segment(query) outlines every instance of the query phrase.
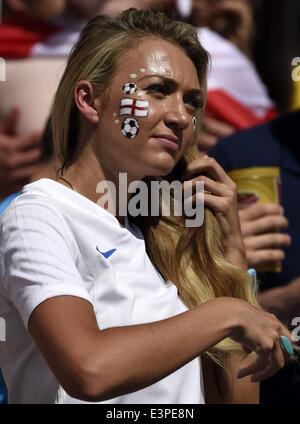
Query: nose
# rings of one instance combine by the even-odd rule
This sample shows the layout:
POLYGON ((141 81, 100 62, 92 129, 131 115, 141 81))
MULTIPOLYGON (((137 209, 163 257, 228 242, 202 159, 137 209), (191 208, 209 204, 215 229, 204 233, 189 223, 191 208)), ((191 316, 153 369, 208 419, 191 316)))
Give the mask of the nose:
POLYGON ((164 117, 165 124, 169 127, 182 129, 186 129, 190 122, 191 117, 186 108, 185 104, 180 96, 170 97, 170 102, 168 102, 167 108, 164 117))

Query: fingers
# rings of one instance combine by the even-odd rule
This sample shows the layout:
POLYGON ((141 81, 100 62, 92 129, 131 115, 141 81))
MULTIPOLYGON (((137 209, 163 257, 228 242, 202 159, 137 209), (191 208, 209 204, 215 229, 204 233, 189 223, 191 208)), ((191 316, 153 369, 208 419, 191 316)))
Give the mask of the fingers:
POLYGON ((190 180, 193 184, 193 188, 195 188, 195 183, 198 181, 202 181, 204 184, 204 190, 214 195, 219 196, 231 195, 233 194, 233 190, 223 183, 215 181, 206 176, 202 175, 201 176, 194 178, 190 180))
POLYGON ((203 121, 202 128, 206 133, 207 133, 218 138, 222 138, 230 135, 234 133, 236 130, 234 127, 226 122, 207 116, 206 115, 203 121))
MULTIPOLYGON (((268 330, 260 344, 261 345, 256 351, 257 357, 255 361, 249 366, 239 370, 237 377, 242 378, 251 375, 251 381, 253 382, 265 380, 273 375, 286 364, 284 363, 291 357, 281 348, 281 336, 283 335, 287 337, 292 344, 293 342, 292 337, 288 330, 280 323, 274 315, 268 314, 269 323, 268 330)), ((242 344, 243 349, 247 351, 243 345, 242 344)))
POLYGON ((272 250, 270 249, 261 250, 249 251, 246 247, 246 254, 248 265, 249 266, 251 267, 255 267, 259 265, 272 263, 277 262, 281 262, 285 257, 285 253, 283 250, 277 249, 272 250))
POLYGON ((14 182, 22 187, 36 171, 37 170, 37 166, 35 165, 29 165, 18 169, 17 169, 11 174, 10 179, 12 181, 16 181, 14 182))
POLYGON ((232 126, 227 123, 222 121, 218 119, 213 118, 206 115, 203 121, 198 140, 198 147, 200 151, 207 151, 211 148, 217 143, 220 138, 223 138, 232 134, 237 130, 232 126))
POLYGON ((261 381, 271 377, 273 375, 280 369, 284 367, 285 363, 285 356, 280 346, 279 342, 276 342, 271 352, 265 351, 261 351, 257 353, 257 357, 255 361, 249 366, 238 371, 237 378, 243 378, 251 375, 251 381, 254 382, 261 381))
POLYGON ((13 170, 35 164, 39 160, 41 152, 39 148, 35 148, 22 152, 16 152, 12 158, 7 162, 9 169, 13 170))
MULTIPOLYGON (((236 194, 235 187, 230 187, 226 184, 219 182, 217 182, 205 176, 200 176, 190 180, 193 185, 193 190, 196 194, 197 192, 196 182, 204 182, 204 196, 200 198, 204 202, 205 206, 210 208, 219 213, 225 214, 231 209, 236 208, 236 194)), ((193 202, 195 199, 195 195, 194 193, 193 202)))
POLYGON ((4 116, 0 123, 0 133, 8 135, 14 135, 16 134, 16 130, 17 122, 19 118, 20 114, 20 109, 16 106, 14 107, 13 107, 9 113, 4 116))
POLYGON ((14 136, 0 135, 0 151, 3 158, 3 154, 6 157, 13 156, 15 153, 24 151, 38 147, 40 144, 40 133, 35 133, 25 136, 14 136))
POLYGON ((273 375, 280 369, 284 367, 286 361, 289 357, 289 355, 285 354, 280 346, 279 340, 274 346, 269 355, 268 352, 259 352, 256 361, 246 368, 240 370, 238 374, 238 378, 242 378, 248 375, 251 375, 251 381, 254 382, 261 381, 271 377, 273 375))
POLYGON ((236 186, 223 169, 213 158, 212 158, 205 155, 199 158, 188 165, 186 175, 188 177, 196 174, 197 176, 191 180, 194 188, 196 181, 203 181, 205 191, 204 200, 205 206, 206 206, 214 210, 215 212, 227 215, 230 210, 235 212, 236 219, 238 219, 237 215, 236 198, 236 186), (210 178, 206 175, 198 175, 203 173, 208 174, 213 178, 210 178))
POLYGON ((262 234, 267 233, 280 232, 288 227, 288 220, 282 215, 274 215, 266 216, 261 218, 255 219, 252 221, 245 221, 239 211, 239 217, 240 215, 242 233, 244 237, 262 234))
POLYGON ((218 142, 219 138, 214 135, 208 133, 202 130, 201 130, 199 134, 198 141, 197 140, 198 149, 202 152, 206 152, 208 151, 218 142))
POLYGON ((37 165, 30 165, 28 166, 16 169, 9 173, 4 174, 0 174, 0 196, 5 197, 12 193, 19 192, 37 170, 37 165))
POLYGON ((247 259, 249 266, 257 266, 266 263, 271 263, 281 261, 285 258, 285 252, 280 248, 289 246, 292 240, 289 235, 280 232, 288 227, 288 220, 283 216, 284 210, 279 204, 257 204, 246 209, 239 210, 239 214, 241 225, 241 231, 243 238, 247 259))
POLYGON ((41 134, 40 132, 36 132, 22 137, 17 137, 15 140, 15 148, 18 150, 23 151, 40 145, 41 138, 41 134))
POLYGON ((206 207, 208 207, 217 213, 220 213, 225 215, 230 209, 233 205, 229 198, 220 197, 212 195, 205 193, 204 196, 204 203, 206 207))
POLYGON ((267 352, 262 351, 257 357, 255 361, 250 365, 249 366, 242 369, 238 372, 237 378, 243 378, 249 375, 251 375, 259 372, 266 369, 267 366, 268 368, 269 353, 267 352))
POLYGON ((251 221, 264 216, 275 215, 283 215, 284 211, 281 205, 272 203, 258 203, 248 208, 240 210, 239 212, 241 220, 246 221, 251 221))
POLYGON ((279 248, 283 246, 289 246, 291 243, 291 238, 288 234, 282 233, 269 233, 267 234, 259 235, 252 237, 245 237, 244 240, 245 247, 252 250, 265 249, 275 249, 279 248))
POLYGON ((231 179, 223 169, 217 162, 214 158, 204 155, 191 162, 187 165, 186 174, 186 179, 192 178, 192 177, 207 173, 211 177, 216 181, 222 182, 235 189, 236 187, 235 183, 231 179))

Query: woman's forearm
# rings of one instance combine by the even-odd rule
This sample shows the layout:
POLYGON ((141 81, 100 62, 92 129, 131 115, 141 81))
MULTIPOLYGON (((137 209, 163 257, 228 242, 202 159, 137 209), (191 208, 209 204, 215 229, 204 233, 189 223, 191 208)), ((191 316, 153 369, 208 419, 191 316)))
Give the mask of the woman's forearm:
POLYGON ((59 296, 45 301, 37 307, 31 316, 28 329, 55 376, 66 392, 73 397, 88 401, 101 401, 144 388, 167 376, 229 335, 237 326, 235 321, 237 304, 241 301, 231 298, 218 298, 171 318, 147 324, 110 328, 100 331, 91 304, 83 299, 70 296, 59 296))
POLYGON ((92 402, 101 401, 137 391, 162 379, 198 356, 228 336, 244 346, 247 351, 256 351, 258 356, 256 363, 249 369, 238 370, 241 377, 263 373, 263 378, 267 378, 274 374, 285 363, 278 341, 281 334, 289 335, 288 331, 281 325, 275 317, 262 310, 258 309, 239 299, 228 297, 219 297, 198 306, 193 309, 167 319, 151 323, 111 328, 99 330, 92 305, 85 300, 71 296, 60 296, 46 300, 35 309, 30 318, 29 327, 30 332, 56 378, 70 396, 92 402), (268 357, 273 367, 268 367, 268 357))
POLYGON ((148 324, 125 327, 111 328, 100 332, 93 342, 94 348, 89 362, 94 365, 94 374, 87 379, 84 391, 90 393, 88 400, 98 401, 108 399, 141 389, 156 382, 175 371, 229 335, 235 325, 232 315, 228 310, 230 302, 220 298, 206 303, 195 309, 165 320, 148 324), (101 351, 101 355, 96 353, 101 351))

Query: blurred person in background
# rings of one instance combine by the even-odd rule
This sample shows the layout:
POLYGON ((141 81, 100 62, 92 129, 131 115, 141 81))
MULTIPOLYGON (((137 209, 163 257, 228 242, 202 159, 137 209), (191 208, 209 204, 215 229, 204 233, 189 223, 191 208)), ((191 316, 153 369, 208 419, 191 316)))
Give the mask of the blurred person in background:
MULTIPOLYGON (((39 156, 39 137, 48 117, 52 99, 66 64, 66 59, 82 28, 88 19, 98 14, 117 15, 120 11, 129 7, 158 8, 158 0, 90 0, 84 1, 74 0, 5 0, 3 11, 3 21, 0 26, 0 56, 6 60, 6 81, 0 81, 0 200, 17 191, 26 183, 34 172, 39 156)), ((171 1, 165 1, 164 10, 170 5, 171 1)))
MULTIPOLYGON (((23 185, 37 180, 41 178, 46 178, 55 179, 59 165, 54 158, 54 153, 50 118, 49 118, 40 140, 39 158, 38 161, 27 178, 23 185)), ((11 194, 6 197, 0 204, 0 216, 4 211, 15 198, 21 194, 22 185, 20 185, 21 181, 19 181, 19 185, 15 186, 11 194)), ((8 399, 6 385, 1 372, 1 363, 0 366, 0 404, 6 404, 8 399)), ((13 125, 13 121, 7 119, 4 125, 13 125)))
POLYGON ((263 81, 268 88, 271 97, 275 102, 279 113, 287 112, 291 110, 291 104, 293 92, 293 82, 291 78, 291 61, 294 56, 299 56, 299 43, 297 39, 297 20, 296 16, 297 10, 293 0, 274 0, 271 2, 267 0, 256 0, 252 2, 255 24, 255 37, 253 47, 253 59, 257 69, 263 81))
POLYGON ((36 131, 26 135, 17 135, 16 128, 20 112, 19 108, 15 107, 0 120, 0 201, 7 196, 18 191, 28 180, 35 171, 38 160, 40 156, 40 132, 36 131))
MULTIPOLYGON (((40 137, 48 116, 52 99, 58 83, 60 76, 64 69, 68 50, 61 49, 55 34, 62 31, 61 27, 50 22, 62 13, 64 2, 59 0, 50 1, 46 0, 35 1, 8 0, 4 2, 3 20, 0 26, 0 56, 4 58, 6 63, 6 81, 0 81, 0 200, 11 194, 19 191, 30 179, 37 169, 41 152, 40 143, 40 137)), ((63 39, 70 37, 70 33, 64 33, 63 39)))
MULTIPOLYGON (((300 233, 298 208, 294 196, 300 189, 300 152, 296 137, 300 111, 292 114, 284 115, 273 121, 228 137, 228 132, 221 127, 225 122, 214 123, 218 131, 217 135, 210 131, 211 150, 208 152, 227 170, 256 166, 279 166, 281 170, 282 186, 282 201, 283 209, 277 205, 267 204, 257 204, 239 211, 242 231, 249 266, 255 267, 280 259, 284 261, 281 273, 265 273, 259 276, 262 282, 259 300, 263 307, 291 326, 293 318, 297 317, 300 306, 300 271, 298 258, 300 253, 299 234, 300 233), (219 142, 220 137, 226 137, 219 142)), ((253 3, 255 20, 258 24, 255 33, 252 56, 280 112, 289 110, 291 104, 292 82, 290 65, 295 49, 295 20, 291 14, 291 2, 266 2, 258 1, 253 3)), ((294 368, 286 368, 275 377, 262 383, 261 388, 261 403, 299 403, 300 381, 300 371, 294 368)))
MULTIPOLYGON (((247 256, 248 266, 253 268, 278 261, 282 261, 281 272, 265 272, 257 275, 261 282, 260 289, 259 301, 264 309, 274 314, 288 325, 293 331, 300 322, 299 314, 300 308, 300 220, 298 196, 300 189, 300 150, 297 136, 300 119, 300 110, 295 112, 282 115, 278 118, 265 124, 234 134, 219 141, 209 153, 213 157, 228 171, 255 166, 276 166, 280 168, 281 178, 281 205, 268 203, 263 204, 257 203, 250 207, 239 211, 242 234, 247 256)), ((274 377, 261 383, 261 403, 298 404, 300 400, 300 369, 294 366, 283 369, 274 377)))
MULTIPOLYGON (((300 116, 299 111, 257 127, 259 120, 252 119, 251 115, 239 107, 234 108, 221 102, 220 96, 211 105, 210 96, 215 87, 217 78, 220 89, 228 93, 228 88, 242 104, 253 111, 254 106, 273 105, 273 111, 265 116, 267 121, 276 116, 275 107, 280 113, 289 110, 291 105, 292 83, 290 63, 294 55, 300 56, 295 47, 295 18, 292 13, 292 3, 279 1, 271 2, 258 0, 251 2, 241 0, 223 1, 194 0, 191 18, 194 25, 203 27, 199 32, 200 39, 212 58, 212 70, 208 77, 208 97, 206 113, 199 139, 200 152, 208 152, 227 170, 252 166, 280 166, 282 176, 282 195, 283 209, 277 205, 267 204, 257 204, 247 209, 239 211, 242 231, 249 267, 254 267, 284 258, 282 272, 259 275, 262 282, 259 299, 262 306, 290 325, 300 309, 300 273, 298 257, 300 252, 299 238, 299 217, 293 196, 300 191, 299 182, 300 158, 299 149, 295 137, 300 116), (207 33, 207 26, 219 34, 223 40, 209 32, 208 44, 200 33, 207 33), (224 42, 224 38, 240 49, 240 54, 229 44, 224 42), (242 133, 232 134, 249 127, 254 127, 242 133), (235 62, 231 60, 238 56, 239 60, 235 62), (247 61, 244 54, 254 62, 247 61)), ((297 369, 289 368, 261 384, 261 403, 292 403, 299 402, 300 383, 300 374, 297 369)), ((295 98, 294 107, 298 107, 295 98)))
POLYGON ((256 69, 253 59, 253 49, 256 32, 254 23, 253 10, 247 0, 193 0, 190 16, 191 23, 198 28, 199 39, 211 56, 211 69, 208 75, 208 95, 204 120, 198 143, 200 152, 207 152, 220 138, 232 134, 238 130, 244 129, 276 117, 276 105, 269 96, 267 88, 256 69))

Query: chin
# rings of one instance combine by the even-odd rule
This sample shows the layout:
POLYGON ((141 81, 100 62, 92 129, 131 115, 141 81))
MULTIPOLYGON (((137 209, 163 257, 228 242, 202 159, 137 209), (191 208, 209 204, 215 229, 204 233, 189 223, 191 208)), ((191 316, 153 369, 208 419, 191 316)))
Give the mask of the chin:
POLYGON ((176 163, 174 158, 170 155, 167 155, 170 157, 162 159, 157 159, 156 163, 153 166, 152 176, 162 177, 167 175, 170 174, 174 167, 176 163))

